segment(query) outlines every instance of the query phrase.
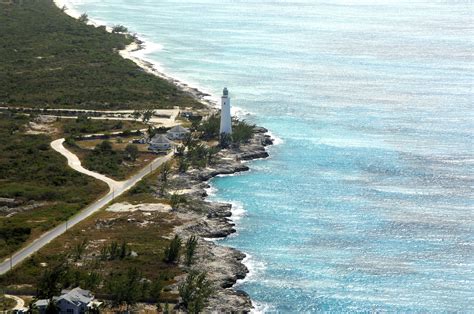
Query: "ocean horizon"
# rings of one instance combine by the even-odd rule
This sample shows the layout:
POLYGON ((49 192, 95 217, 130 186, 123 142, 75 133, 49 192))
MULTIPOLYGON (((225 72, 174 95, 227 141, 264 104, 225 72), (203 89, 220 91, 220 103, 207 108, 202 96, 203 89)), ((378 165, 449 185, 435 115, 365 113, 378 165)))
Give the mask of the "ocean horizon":
POLYGON ((469 1, 332 1, 220 1, 210 0, 190 1, 71 0, 66 4, 70 10, 87 13, 92 20, 109 26, 122 24, 145 41, 145 49, 134 54, 153 63, 159 71, 208 93, 216 101, 225 85, 229 89, 234 111, 240 118, 267 128, 278 140, 278 145, 269 148, 270 159, 250 162, 250 172, 212 179, 211 200, 232 202, 237 233, 218 242, 236 248, 249 255, 245 262, 251 273, 236 286, 248 293, 260 312, 428 312, 474 312, 474 287, 473 133, 473 3, 469 1))

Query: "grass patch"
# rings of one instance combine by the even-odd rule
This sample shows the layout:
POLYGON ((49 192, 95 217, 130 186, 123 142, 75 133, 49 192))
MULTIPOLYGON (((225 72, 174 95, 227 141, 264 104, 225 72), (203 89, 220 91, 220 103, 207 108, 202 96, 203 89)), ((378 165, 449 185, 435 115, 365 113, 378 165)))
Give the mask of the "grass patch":
POLYGON ((56 123, 61 132, 62 136, 66 137, 71 136, 77 136, 91 134, 99 134, 103 133, 123 131, 128 130, 137 130, 146 128, 145 124, 137 121, 133 121, 109 120, 103 119, 105 120, 92 119, 85 116, 81 116, 75 119, 58 119, 56 123))
POLYGON ((90 109, 110 109, 171 108, 176 105, 195 107, 203 107, 200 103, 167 81, 145 72, 133 62, 122 58, 117 52, 133 41, 130 35, 106 32, 105 27, 93 27, 68 16, 48 0, 24 0, 22 5, 18 4, 6 5, 0 4, 0 80, 0 103, 17 106, 48 107, 52 108, 67 107, 90 109))
MULTIPOLYGON (((114 143, 108 140, 99 140, 93 148, 88 145, 84 148, 77 144, 74 146, 68 144, 68 149, 77 155, 86 169, 103 174, 116 180, 124 180, 134 174, 152 161, 157 156, 147 152, 143 152, 137 149, 136 156, 135 158, 130 158, 130 156, 126 151, 126 147, 131 144, 125 143, 114 143)), ((80 143, 89 142, 87 141, 82 141, 80 143)))
POLYGON ((16 305, 16 301, 10 298, 6 298, 5 296, 0 294, 0 311, 5 311, 10 310, 16 305))

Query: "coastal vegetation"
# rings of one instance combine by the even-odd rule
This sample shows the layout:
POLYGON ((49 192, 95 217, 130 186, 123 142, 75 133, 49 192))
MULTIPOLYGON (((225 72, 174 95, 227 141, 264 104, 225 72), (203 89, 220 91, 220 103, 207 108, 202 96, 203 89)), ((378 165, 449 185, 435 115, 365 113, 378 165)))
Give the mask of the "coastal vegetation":
POLYGON ((194 257, 196 250, 198 242, 198 238, 197 237, 193 235, 194 236, 189 237, 186 243, 185 248, 185 263, 188 267, 191 266, 194 260, 194 257))
POLYGON ((123 143, 122 139, 118 138, 114 144, 109 140, 100 140, 92 149, 79 146, 81 142, 68 140, 66 143, 69 149, 75 153, 79 157, 82 162, 84 167, 92 171, 103 174, 117 180, 123 180, 142 168, 155 157, 153 154, 140 151, 135 144, 127 144, 123 143))
POLYGON ((177 303, 179 295, 171 293, 166 287, 175 282, 174 278, 183 273, 178 264, 165 262, 166 251, 173 241, 168 239, 174 228, 182 223, 169 213, 152 212, 149 217, 141 212, 117 212, 101 211, 72 228, 66 233, 60 236, 22 264, 0 278, 0 286, 8 286, 23 287, 23 292, 37 291, 37 297, 46 297, 57 294, 61 289, 79 286, 104 296, 116 306, 130 306, 139 301, 158 303, 177 303))
POLYGON ((1 113, 0 118, 0 170, 0 198, 3 198, 0 205, 0 257, 4 257, 16 250, 27 241, 35 237, 70 217, 96 198, 107 189, 105 185, 68 167, 65 159, 50 148, 49 144, 52 140, 49 136, 42 134, 26 134, 26 127, 30 118, 24 115, 1 113))
POLYGON ((192 270, 187 276, 186 280, 179 286, 179 290, 180 296, 182 300, 183 305, 189 313, 201 313, 213 291, 212 286, 206 278, 206 272, 199 272, 192 270))
POLYGON ((164 257, 165 262, 169 263, 173 263, 177 261, 179 259, 181 252, 182 241, 178 235, 175 235, 173 239, 168 246, 165 251, 165 259, 164 257))
POLYGON ((225 148, 231 146, 238 147, 242 144, 248 142, 254 134, 255 125, 248 124, 246 121, 234 118, 232 122, 232 135, 227 137, 222 136, 219 134, 220 126, 220 115, 211 115, 207 120, 202 121, 196 128, 200 135, 200 139, 207 141, 214 140, 220 140, 220 145, 225 148))
POLYGON ((66 15, 49 0, 24 0, 21 4, 17 3, 6 5, 0 3, 0 33, 2 40, 0 47, 0 105, 50 108, 69 107, 90 109, 149 108, 170 108, 177 105, 182 106, 201 107, 202 105, 170 82, 145 72, 132 61, 122 58, 117 51, 123 49, 134 40, 133 36, 125 33, 123 27, 116 27, 114 32, 110 33, 104 28, 86 24, 88 17, 84 13, 78 21, 66 15))
POLYGON ((146 126, 140 122, 133 121, 111 120, 100 120, 92 119, 86 115, 81 115, 74 119, 57 119, 59 124, 62 135, 66 137, 74 137, 82 135, 103 133, 110 132, 115 132, 129 130, 136 130, 141 129, 146 126))

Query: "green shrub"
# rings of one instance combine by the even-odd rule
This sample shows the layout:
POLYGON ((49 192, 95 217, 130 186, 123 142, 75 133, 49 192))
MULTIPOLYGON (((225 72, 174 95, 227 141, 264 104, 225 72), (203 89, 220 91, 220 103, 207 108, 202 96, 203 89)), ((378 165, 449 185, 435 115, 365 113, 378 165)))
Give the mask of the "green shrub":
POLYGON ((196 271, 191 271, 188 275, 184 283, 179 286, 179 293, 183 304, 189 313, 201 313, 205 307, 207 303, 209 298, 213 293, 213 289, 211 284, 206 278, 206 273, 200 273, 196 271))
POLYGON ((185 262, 187 266, 191 266, 192 262, 193 264, 194 255, 197 247, 198 241, 198 240, 196 236, 191 236, 187 241, 185 247, 185 251, 186 253, 185 258, 185 262))
POLYGON ((165 262, 169 263, 173 263, 177 261, 178 260, 180 255, 181 247, 182 242, 178 235, 175 235, 175 236, 168 246, 165 250, 165 262))
POLYGON ((115 33, 127 33, 128 31, 128 29, 122 25, 115 25, 114 27, 113 25, 112 32, 115 33))

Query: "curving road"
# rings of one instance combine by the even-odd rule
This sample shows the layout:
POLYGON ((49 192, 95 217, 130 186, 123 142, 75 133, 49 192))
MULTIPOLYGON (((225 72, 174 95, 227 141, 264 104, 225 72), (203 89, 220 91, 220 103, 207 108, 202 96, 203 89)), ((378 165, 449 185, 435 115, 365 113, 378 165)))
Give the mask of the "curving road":
POLYGON ((67 231, 67 229, 77 224, 99 210, 110 202, 116 197, 122 194, 131 188, 145 176, 165 162, 172 158, 173 153, 155 159, 149 164, 128 180, 122 181, 116 181, 98 173, 83 168, 78 157, 63 146, 65 139, 63 138, 51 142, 51 147, 58 152, 67 158, 69 166, 75 170, 105 182, 109 187, 109 192, 104 196, 93 203, 65 222, 48 231, 32 242, 15 253, 12 257, 5 260, 0 264, 0 275, 4 274, 31 255, 39 250, 54 239, 67 231))

